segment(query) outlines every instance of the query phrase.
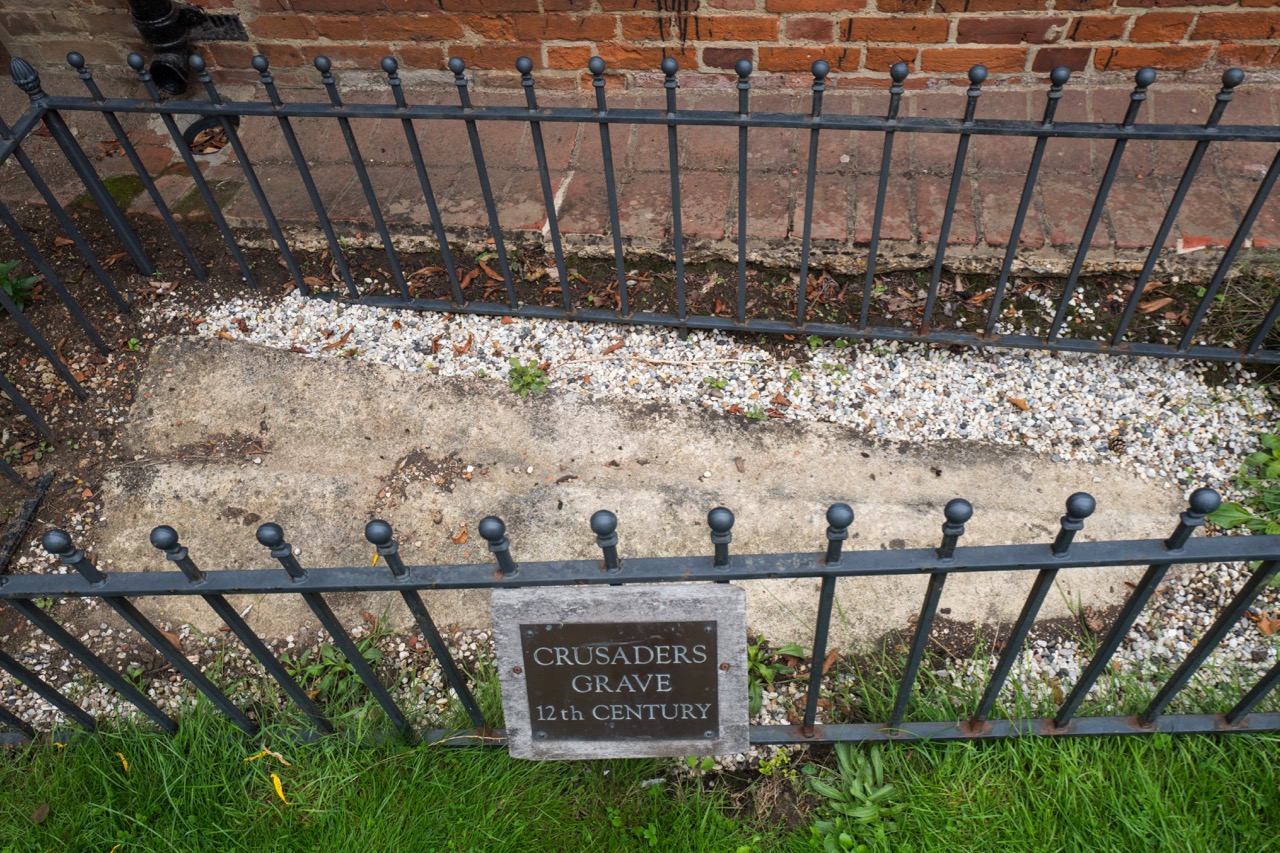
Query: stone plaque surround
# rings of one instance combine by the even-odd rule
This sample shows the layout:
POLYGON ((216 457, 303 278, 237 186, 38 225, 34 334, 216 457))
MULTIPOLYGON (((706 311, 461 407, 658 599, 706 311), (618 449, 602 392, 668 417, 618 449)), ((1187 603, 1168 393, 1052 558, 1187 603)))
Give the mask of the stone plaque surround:
POLYGON ((735 586, 703 583, 644 586, 497 589, 492 596, 492 614, 506 730, 513 757, 539 760, 736 754, 748 748, 745 593, 735 586), (690 649, 701 636, 710 641, 706 662, 690 649), (564 653, 556 666, 555 647, 581 649, 576 659, 564 653), (620 649, 622 658, 653 660, 640 666, 618 665, 620 649), (537 659, 548 666, 530 665, 535 649, 543 648, 537 659), (704 712, 715 721, 705 725, 699 716, 704 712), (584 652, 603 647, 597 658, 584 652))

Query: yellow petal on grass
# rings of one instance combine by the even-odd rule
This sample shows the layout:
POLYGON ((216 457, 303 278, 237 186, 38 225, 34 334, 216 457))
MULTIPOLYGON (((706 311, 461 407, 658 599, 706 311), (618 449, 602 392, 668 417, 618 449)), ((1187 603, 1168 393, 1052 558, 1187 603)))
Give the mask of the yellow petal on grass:
POLYGON ((121 846, 121 844, 117 844, 108 852, 111 853, 116 853, 116 851, 118 851, 121 846))
POLYGON ((123 770, 127 773, 129 770, 129 764, 126 758, 119 752, 114 753, 120 760, 122 764, 123 770))
POLYGON ((284 795, 281 781, 277 774, 271 773, 271 778, 275 791, 281 800, 288 806, 289 802, 284 795))
POLYGON ((292 767, 291 763, 284 759, 280 753, 265 748, 257 753, 244 759, 244 763, 248 763, 254 761, 266 756, 270 756, 276 758, 283 766, 292 767))

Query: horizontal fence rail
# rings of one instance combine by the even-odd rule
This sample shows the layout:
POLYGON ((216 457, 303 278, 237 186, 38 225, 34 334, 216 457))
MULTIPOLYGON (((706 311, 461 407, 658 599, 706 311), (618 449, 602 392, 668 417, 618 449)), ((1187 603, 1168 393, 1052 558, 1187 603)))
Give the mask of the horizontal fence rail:
MULTIPOLYGON (((159 117, 243 280, 256 285, 255 273, 176 119, 197 116, 223 131, 266 227, 296 287, 305 294, 310 288, 236 128, 244 116, 275 119, 347 298, 375 305, 425 310, 668 326, 676 328, 807 335, 1273 364, 1280 364, 1280 349, 1267 345, 1280 313, 1280 295, 1255 319, 1255 329, 1237 348, 1196 341, 1280 173, 1280 150, 1267 168, 1209 281, 1186 310, 1189 321, 1176 344, 1133 339, 1133 319, 1209 148, 1221 142, 1280 143, 1280 128, 1221 123, 1244 73, 1228 70, 1203 124, 1139 123, 1138 116, 1157 75, 1150 67, 1138 71, 1125 113, 1113 122, 1058 121, 1055 114, 1071 75, 1065 67, 1052 71, 1041 121, 985 119, 978 113, 986 69, 975 65, 956 118, 899 116, 908 66, 894 65, 884 115, 840 115, 824 109, 829 64, 813 62, 812 106, 808 113, 752 112, 750 105, 752 63, 737 63, 736 101, 722 110, 681 109, 677 99, 679 64, 669 57, 662 63, 665 109, 614 109, 606 102, 606 63, 596 56, 589 63, 595 102, 590 108, 540 106, 528 58, 517 61, 525 106, 474 105, 462 59, 448 61, 458 91, 458 105, 414 105, 407 99, 396 60, 388 56, 381 64, 393 103, 344 102, 327 57, 315 58, 326 102, 285 103, 264 56, 252 59, 266 99, 230 102, 222 97, 200 57, 191 57, 192 69, 206 92, 204 100, 165 100, 138 54, 127 60, 147 93, 147 98, 107 98, 79 53, 67 59, 89 93, 81 98, 46 94, 34 67, 18 57, 10 62, 14 83, 30 96, 30 109, 11 127, 0 120, 0 161, 15 158, 96 279, 122 312, 129 308, 93 249, 21 145, 39 127, 47 132, 109 224, 139 273, 154 273, 155 264, 62 117, 67 112, 101 114, 149 196, 170 238, 196 280, 207 280, 205 266, 220 259, 199 259, 119 120, 122 115, 139 114, 159 117), (1041 336, 997 330, 1049 140, 1092 138, 1112 145, 1049 330, 1041 336), (1129 143, 1140 140, 1195 143, 1146 254, 1114 329, 1102 341, 1072 336, 1070 323, 1086 261, 1129 143), (944 331, 934 322, 953 222, 973 138, 988 136, 1035 140, 1001 267, 981 331, 944 331), (922 316, 908 328, 876 324, 870 314, 895 145, 905 133, 955 136, 955 155, 922 316), (861 292, 845 296, 856 322, 828 323, 813 321, 809 285, 820 138, 834 133, 873 134, 883 141, 861 292), (793 309, 784 316, 753 316, 748 307, 747 161, 752 128, 788 128, 807 131, 806 175, 800 212, 799 280, 793 309), (688 127, 737 128, 737 280, 729 315, 690 311, 677 130, 688 127), (620 212, 625 206, 612 153, 611 130, 639 125, 667 127, 675 297, 674 311, 633 310, 620 212), (541 127, 561 122, 598 129, 604 187, 617 287, 617 309, 580 306, 568 268, 541 127), (521 301, 479 127, 483 122, 528 124, 546 213, 546 231, 559 281, 559 305, 521 301), (395 242, 351 123, 369 120, 400 122, 448 283, 449 298, 413 298, 395 242), (464 291, 430 174, 438 169, 423 141, 431 122, 463 122, 506 301, 470 300, 464 291), (370 293, 351 270, 347 247, 339 237, 292 123, 303 118, 332 121, 340 133, 387 263, 396 295, 370 293)), ((50 264, 7 207, 0 203, 0 220, 94 346, 105 352, 105 344, 50 264)), ((84 393, 60 357, 12 301, 0 293, 0 304, 77 395, 84 393)), ((0 389, 31 419, 31 409, 12 387, 0 389)))
MULTIPOLYGON (((35 604, 37 599, 56 597, 96 598, 106 603, 235 725, 250 733, 258 726, 136 607, 131 599, 159 596, 201 597, 322 735, 335 731, 333 722, 225 598, 233 594, 300 595, 396 730, 408 737, 420 736, 328 604, 327 593, 398 591, 474 728, 421 733, 428 740, 462 744, 504 744, 504 732, 490 728, 467 679, 446 646, 420 593, 440 589, 487 589, 594 584, 709 583, 764 579, 819 578, 821 582, 802 724, 750 726, 752 744, 931 739, 983 739, 1030 735, 1067 736, 1280 730, 1280 713, 1254 711, 1280 681, 1280 663, 1274 666, 1231 708, 1219 714, 1166 714, 1165 709, 1241 619, 1280 566, 1280 536, 1190 537, 1221 502, 1214 490, 1196 490, 1168 539, 1074 543, 1096 503, 1087 493, 1071 495, 1052 544, 1000 546, 959 546, 974 507, 962 498, 946 504, 941 542, 936 548, 892 551, 844 551, 855 514, 847 503, 830 506, 824 552, 744 556, 731 553, 734 515, 722 506, 707 514, 713 553, 704 557, 622 558, 614 513, 603 510, 592 516, 589 526, 601 551, 601 560, 518 563, 502 520, 489 515, 477 527, 495 561, 490 565, 410 566, 404 562, 390 524, 376 519, 364 529, 385 568, 304 568, 279 524, 263 524, 256 537, 284 570, 203 571, 169 526, 155 527, 149 540, 180 572, 101 572, 62 530, 46 532, 42 544, 76 574, 0 576, 0 598, 165 731, 175 731, 178 723, 35 604), (928 582, 890 715, 876 722, 818 724, 817 717, 837 578, 924 575, 928 582), (922 664, 945 583, 952 573, 1034 571, 1034 582, 986 684, 976 711, 967 719, 944 722, 909 720, 906 711, 922 664), (1058 572, 1073 568, 1145 565, 1146 569, 1053 718, 989 718, 1058 572), (1139 716, 1079 716, 1078 712, 1171 566, 1221 562, 1258 564, 1139 716)), ((93 717, 10 655, 0 652, 0 668, 87 730, 97 725, 93 717)), ((9 739, 37 737, 31 725, 0 706, 0 721, 12 729, 9 739)))

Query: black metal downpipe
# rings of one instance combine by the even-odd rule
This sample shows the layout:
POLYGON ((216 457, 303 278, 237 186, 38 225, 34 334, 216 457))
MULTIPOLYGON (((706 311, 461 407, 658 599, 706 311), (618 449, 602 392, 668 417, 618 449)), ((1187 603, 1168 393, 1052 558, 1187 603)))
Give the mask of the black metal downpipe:
POLYGON ((185 93, 188 87, 188 61, 192 51, 189 43, 194 40, 228 40, 247 41, 247 34, 238 17, 232 14, 209 14, 200 9, 168 0, 128 0, 134 24, 153 53, 150 65, 150 74, 157 87, 164 93, 177 96, 185 93))

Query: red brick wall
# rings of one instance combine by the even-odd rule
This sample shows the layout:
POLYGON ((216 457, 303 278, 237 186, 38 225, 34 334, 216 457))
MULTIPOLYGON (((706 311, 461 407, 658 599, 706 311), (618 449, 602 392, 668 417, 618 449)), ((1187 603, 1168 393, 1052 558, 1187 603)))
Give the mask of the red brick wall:
MULTIPOLYGON (((654 85, 654 71, 665 55, 681 62, 683 86, 723 84, 736 59, 749 57, 760 71, 804 76, 815 58, 827 59, 836 77, 882 86, 892 63, 904 60, 920 78, 960 74, 976 63, 986 64, 994 78, 1041 74, 1060 64, 1090 75, 1124 72, 1149 64, 1163 71, 1199 71, 1227 65, 1261 69, 1280 63, 1280 0, 1204 0, 1192 6, 1181 0, 196 0, 204 8, 239 12, 251 35, 252 43, 208 43, 202 50, 222 67, 245 69, 253 52, 265 53, 277 69, 305 66, 318 53, 328 54, 338 67, 375 68, 382 55, 395 54, 406 68, 442 68, 447 57, 461 56, 482 83, 511 80, 517 56, 530 56, 542 86, 580 87, 587 59, 597 53, 634 84, 654 85)), ((122 0, 32 0, 0 9, 0 41, 10 52, 43 63, 59 63, 68 49, 80 49, 95 63, 118 62, 128 50, 142 48, 122 0)))

